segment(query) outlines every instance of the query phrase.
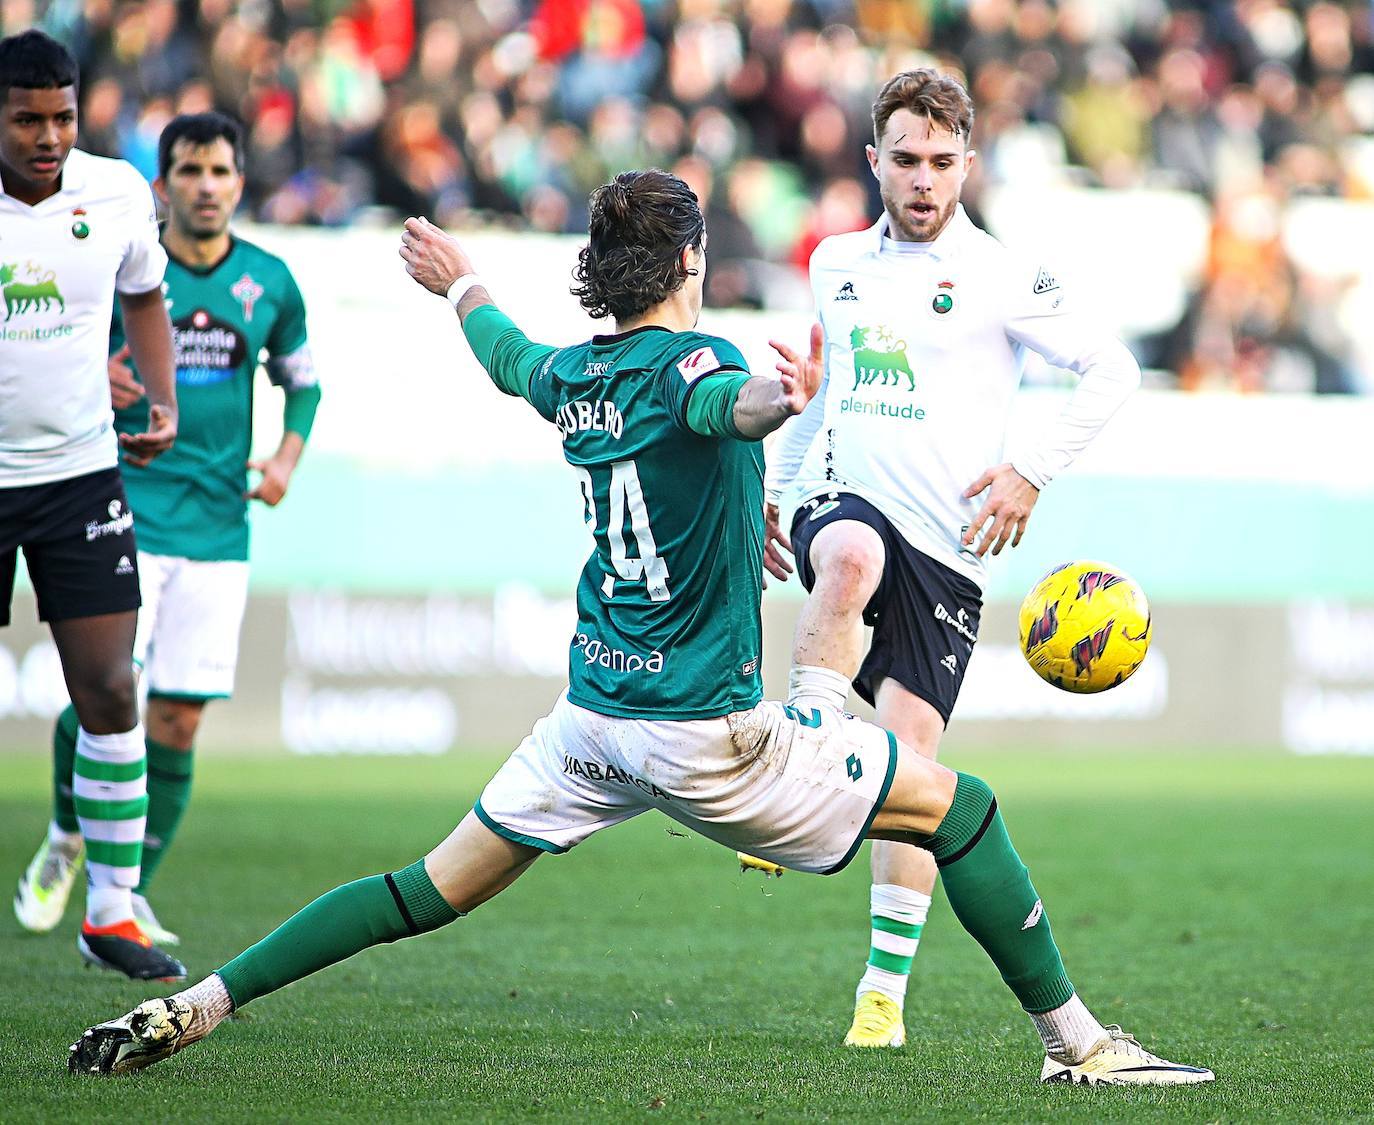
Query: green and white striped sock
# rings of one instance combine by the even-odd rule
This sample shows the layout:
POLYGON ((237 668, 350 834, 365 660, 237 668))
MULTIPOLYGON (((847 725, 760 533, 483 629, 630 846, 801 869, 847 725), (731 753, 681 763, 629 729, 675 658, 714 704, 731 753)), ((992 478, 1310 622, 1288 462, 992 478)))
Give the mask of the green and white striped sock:
POLYGON ((73 789, 76 811, 87 850, 88 895, 86 921, 93 926, 107 926, 133 917, 131 894, 139 880, 143 837, 147 810, 146 751, 142 724, 128 732, 95 736, 79 728, 73 772, 73 789))
POLYGON ((857 996, 873 990, 903 1005, 910 972, 931 902, 930 896, 897 884, 876 884, 871 887, 871 946, 866 970, 858 985, 857 996))

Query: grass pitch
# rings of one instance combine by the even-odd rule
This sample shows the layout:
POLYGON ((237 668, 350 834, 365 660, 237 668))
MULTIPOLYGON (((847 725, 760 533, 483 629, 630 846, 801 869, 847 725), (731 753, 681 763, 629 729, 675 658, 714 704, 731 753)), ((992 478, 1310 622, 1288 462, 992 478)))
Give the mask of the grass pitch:
MULTIPOLYGON (((1118 1022, 1172 1059, 1212 1066, 1219 1081, 1201 1089, 1130 1091, 1040 1087, 1036 1036, 984 957, 938 897, 916 962, 905 1050, 860 1053, 839 1048, 867 948, 867 859, 832 879, 792 874, 777 882, 738 874, 731 854, 653 814, 596 838, 567 857, 547 857, 500 899, 436 934, 376 949, 255 1003, 206 1042, 139 1076, 103 1081, 67 1077, 66 1045, 89 1023, 119 1014, 156 989, 82 967, 75 952, 76 906, 56 933, 38 939, 0 920, 0 1120, 7 1122, 488 1121, 1312 1120, 1374 1116, 1374 761, 1199 755, 1123 758, 1013 754, 961 758, 956 764, 988 778, 1045 901, 1073 980, 1103 1022, 1118 1022)), ((189 817, 153 898, 163 920, 184 935, 182 955, 198 980, 314 896, 350 878, 403 866, 444 835, 469 807, 496 758, 455 755, 438 760, 202 760, 189 817)), ((47 823, 47 758, 5 755, 0 810, 0 875, 16 879, 47 823)))

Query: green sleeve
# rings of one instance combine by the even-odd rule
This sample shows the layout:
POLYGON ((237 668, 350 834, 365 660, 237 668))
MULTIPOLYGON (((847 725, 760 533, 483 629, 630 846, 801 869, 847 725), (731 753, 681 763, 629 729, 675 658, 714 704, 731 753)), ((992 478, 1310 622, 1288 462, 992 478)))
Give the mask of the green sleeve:
POLYGON ((282 388, 286 395, 286 428, 307 437, 320 396, 316 372, 307 338, 305 305, 298 286, 290 272, 283 266, 277 281, 279 292, 278 312, 265 342, 267 353, 265 367, 271 383, 282 388))
POLYGON ((691 387, 686 406, 686 420, 688 427, 697 434, 710 437, 722 437, 745 440, 734 423, 734 408, 741 388, 753 377, 746 373, 725 371, 698 379, 691 387))
POLYGON ((320 388, 316 385, 294 389, 287 389, 285 396, 284 419, 283 428, 285 432, 296 432, 303 441, 308 440, 321 396, 320 388))
POLYGON ((470 312, 463 323, 463 331, 476 357, 502 392, 527 399, 546 413, 531 393, 531 381, 541 365, 559 349, 530 341, 511 319, 493 305, 482 305, 470 312))
POLYGON ((284 357, 301 349, 307 342, 306 314, 304 301, 294 277, 283 264, 278 280, 278 312, 265 343, 268 354, 275 357, 284 357))

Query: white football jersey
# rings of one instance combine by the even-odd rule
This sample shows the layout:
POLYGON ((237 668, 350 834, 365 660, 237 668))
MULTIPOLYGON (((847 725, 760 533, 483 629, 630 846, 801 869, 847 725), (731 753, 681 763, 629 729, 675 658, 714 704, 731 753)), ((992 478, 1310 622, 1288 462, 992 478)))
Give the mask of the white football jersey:
POLYGON ((785 490, 796 504, 831 491, 853 492, 874 504, 914 547, 985 586, 986 564, 960 541, 987 494, 965 500, 962 494, 986 469, 1002 462, 1005 430, 1028 348, 1083 377, 1045 443, 1014 462, 1017 470, 1040 489, 1068 465, 1139 383, 1140 368, 1127 348, 1092 317, 1075 309, 1072 299, 1050 268, 1015 254, 973 224, 960 205, 942 234, 932 243, 903 243, 886 238, 887 216, 867 230, 827 238, 815 249, 810 266, 814 302, 825 333, 826 378, 820 392, 803 414, 788 423, 770 459, 767 496, 776 502, 785 490))
POLYGON ((129 163, 72 150, 63 167, 61 190, 33 207, 0 192, 0 290, 5 306, 0 326, 0 487, 41 484, 113 467, 118 457, 107 370, 114 292, 140 294, 160 286, 167 260, 159 239, 151 187, 129 163))

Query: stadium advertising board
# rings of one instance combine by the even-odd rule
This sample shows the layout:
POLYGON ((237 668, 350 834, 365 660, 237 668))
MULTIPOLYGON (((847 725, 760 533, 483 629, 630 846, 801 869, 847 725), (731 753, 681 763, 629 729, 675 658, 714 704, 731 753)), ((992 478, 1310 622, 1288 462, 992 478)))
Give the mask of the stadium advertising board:
MULTIPOLYGON (((212 752, 289 750, 298 754, 421 753, 514 747, 563 689, 574 612, 571 599, 545 596, 528 586, 507 583, 490 594, 383 594, 307 589, 257 595, 250 601, 235 699, 209 708, 202 745, 212 752)), ((1302 753, 1374 753, 1374 607, 1335 602, 1293 607, 1286 614, 1261 605, 1165 605, 1155 608, 1155 644, 1137 675, 1118 689, 1095 696, 1075 696, 1052 689, 1030 672, 1017 647, 1014 604, 989 604, 949 738, 948 747, 1196 748, 1283 747, 1302 753)), ((17 598, 16 624, 0 637, 0 747, 41 749, 66 698, 54 650, 34 618, 31 596, 17 598)), ((765 604, 765 689, 776 697, 785 693, 785 661, 798 602, 779 599, 765 604)))

